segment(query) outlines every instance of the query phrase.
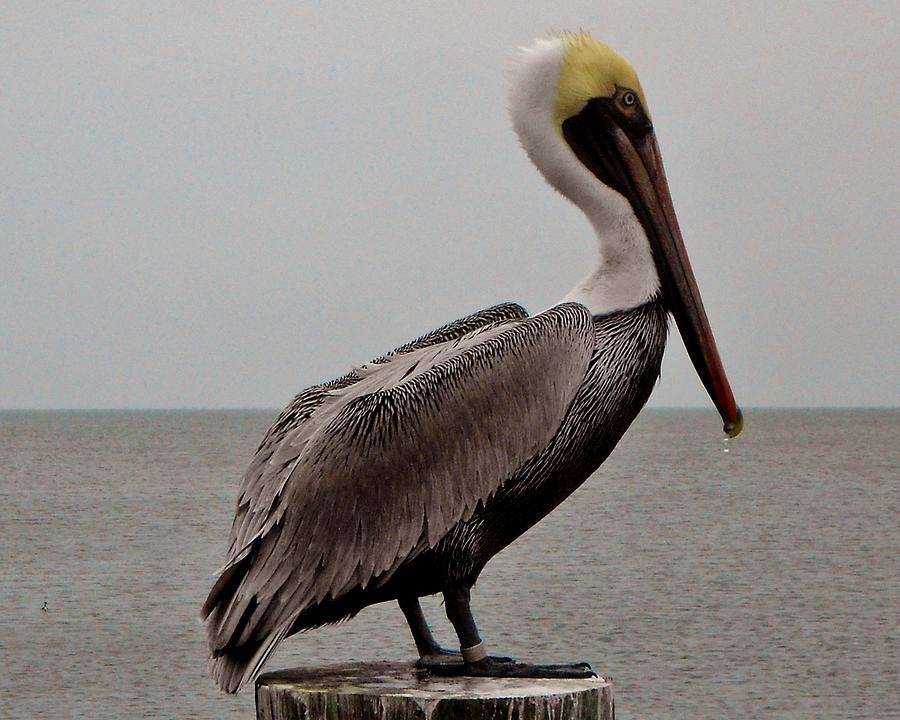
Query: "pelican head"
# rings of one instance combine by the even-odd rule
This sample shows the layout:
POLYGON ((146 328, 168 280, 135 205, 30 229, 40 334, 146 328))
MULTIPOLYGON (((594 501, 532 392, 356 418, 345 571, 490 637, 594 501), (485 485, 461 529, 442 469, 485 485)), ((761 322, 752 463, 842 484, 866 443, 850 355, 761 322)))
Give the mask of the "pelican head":
POLYGON ((565 299, 583 302, 595 313, 635 306, 660 294, 676 321, 691 360, 723 420, 725 433, 732 438, 741 431, 743 422, 723 368, 681 236, 644 91, 632 66, 614 50, 585 33, 563 33, 540 39, 522 52, 513 70, 509 104, 512 121, 524 149, 550 184, 584 211, 597 233, 600 252, 599 267, 565 299))

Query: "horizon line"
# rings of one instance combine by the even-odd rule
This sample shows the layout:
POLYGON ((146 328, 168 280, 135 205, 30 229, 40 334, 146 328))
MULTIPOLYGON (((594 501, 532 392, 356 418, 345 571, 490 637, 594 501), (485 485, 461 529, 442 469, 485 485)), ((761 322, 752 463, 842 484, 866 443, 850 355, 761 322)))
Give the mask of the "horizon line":
MULTIPOLYGON (((59 407, 0 407, 0 412, 236 412, 240 411, 253 412, 280 412, 283 408, 279 406, 124 406, 102 407, 65 406, 59 407)), ((741 405, 743 410, 763 411, 832 410, 900 410, 900 405, 741 405)), ((658 406, 645 406, 641 411, 708 411, 715 414, 715 408, 698 405, 660 405, 658 406)))

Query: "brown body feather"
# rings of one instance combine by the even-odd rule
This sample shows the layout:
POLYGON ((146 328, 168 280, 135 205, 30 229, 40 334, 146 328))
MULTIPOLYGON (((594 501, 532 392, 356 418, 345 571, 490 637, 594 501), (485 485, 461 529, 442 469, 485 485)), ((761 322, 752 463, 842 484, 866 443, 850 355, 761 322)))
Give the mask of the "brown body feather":
POLYGON ((269 431, 243 480, 227 561, 204 606, 203 615, 208 621, 211 672, 219 686, 232 693, 255 675, 275 647, 287 635, 311 623, 335 621, 392 592, 392 578, 417 557, 438 547, 458 527, 466 523, 515 472, 550 444, 585 379, 595 348, 595 324, 584 306, 567 303, 529 319, 517 305, 498 306, 453 323, 331 383, 311 388, 298 395, 269 431))

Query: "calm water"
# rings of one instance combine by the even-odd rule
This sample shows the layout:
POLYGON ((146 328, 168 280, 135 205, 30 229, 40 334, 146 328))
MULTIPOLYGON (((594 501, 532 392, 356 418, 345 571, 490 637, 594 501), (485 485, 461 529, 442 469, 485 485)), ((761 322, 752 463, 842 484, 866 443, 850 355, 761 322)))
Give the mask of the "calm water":
MULTIPOLYGON (((489 565, 474 594, 474 610, 492 651, 547 661, 590 660, 598 671, 614 676, 619 718, 898 718, 900 578, 900 411, 748 412, 748 429, 739 440, 723 444, 713 412, 646 411, 603 469, 564 505, 489 565)), ((219 694, 205 675, 205 638, 197 613, 223 555, 239 475, 274 412, 0 412, 0 717, 119 717, 254 718, 252 690, 234 698, 219 694)), ((373 659, 410 659, 413 648, 399 610, 391 604, 369 608, 349 624, 289 639, 268 667, 373 659)), ((435 600, 425 608, 448 645, 453 635, 435 600)))

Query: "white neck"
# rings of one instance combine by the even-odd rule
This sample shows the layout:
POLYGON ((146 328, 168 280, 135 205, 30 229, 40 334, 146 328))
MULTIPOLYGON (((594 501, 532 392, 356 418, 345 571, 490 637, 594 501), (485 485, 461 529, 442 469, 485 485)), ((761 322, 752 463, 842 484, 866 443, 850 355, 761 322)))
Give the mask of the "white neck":
POLYGON ((555 118, 556 90, 565 47, 557 38, 536 41, 534 46, 523 51, 513 72, 509 102, 512 121, 521 143, 531 159, 551 185, 580 208, 591 223, 597 236, 599 259, 596 267, 561 300, 583 303, 594 315, 643 305, 658 292, 659 282, 647 237, 628 200, 594 176, 578 159, 557 128, 555 118))

